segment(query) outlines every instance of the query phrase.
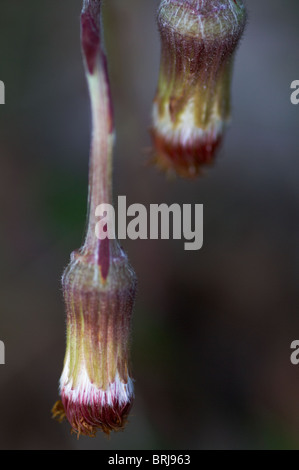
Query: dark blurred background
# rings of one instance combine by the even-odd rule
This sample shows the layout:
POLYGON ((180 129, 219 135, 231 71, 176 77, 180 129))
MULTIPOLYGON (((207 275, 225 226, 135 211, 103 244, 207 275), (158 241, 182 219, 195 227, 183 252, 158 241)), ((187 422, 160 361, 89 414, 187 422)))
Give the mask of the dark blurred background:
POLYGON ((138 275, 139 289, 133 324, 132 347, 136 400, 126 431, 107 438, 100 434, 95 439, 71 437, 68 423, 60 425, 51 419, 51 408, 58 396, 58 382, 62 368, 65 344, 65 316, 59 278, 69 259, 70 252, 81 245, 85 225, 90 127, 89 104, 81 57, 79 31, 80 0, 1 0, 0 31, 0 79, 6 84, 6 104, 0 107, 0 208, 1 219, 0 242, 0 338, 6 345, 6 365, 0 366, 0 449, 262 449, 299 448, 299 368, 290 363, 290 343, 299 337, 299 252, 298 248, 299 158, 299 108, 290 103, 290 83, 299 78, 299 4, 297 0, 248 0, 249 23, 237 56, 233 84, 233 121, 215 166, 197 181, 166 180, 164 175, 147 165, 151 106, 157 82, 160 51, 155 19, 157 0, 106 0, 104 8, 105 33, 116 118, 117 138, 114 163, 114 195, 126 195, 128 203, 204 203, 204 247, 198 252, 184 252, 183 241, 125 241, 124 246, 138 275))

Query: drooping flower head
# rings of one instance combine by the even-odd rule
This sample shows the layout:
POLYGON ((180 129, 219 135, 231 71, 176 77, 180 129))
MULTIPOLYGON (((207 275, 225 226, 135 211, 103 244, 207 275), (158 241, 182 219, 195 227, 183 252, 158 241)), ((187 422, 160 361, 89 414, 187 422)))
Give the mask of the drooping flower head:
POLYGON ((100 239, 96 238, 96 207, 101 204, 111 204, 112 198, 111 170, 112 164, 112 150, 114 137, 112 109, 106 59, 101 45, 100 22, 100 0, 85 0, 81 17, 81 28, 82 48, 91 101, 93 126, 89 178, 89 212, 87 233, 83 248, 71 254, 71 262, 63 274, 62 283, 67 315, 67 344, 63 371, 60 380, 60 389, 61 401, 57 402, 53 409, 53 415, 59 419, 67 418, 75 432, 93 437, 98 429, 108 433, 122 429, 125 423, 133 402, 133 384, 130 372, 129 357, 129 345, 131 317, 136 288, 136 276, 117 240, 108 238, 100 239))
POLYGON ((172 169, 182 176, 193 177, 199 173, 202 165, 209 164, 213 161, 215 152, 220 145, 226 125, 230 118, 230 87, 232 67, 234 55, 245 26, 246 18, 245 8, 242 0, 161 0, 158 12, 158 23, 161 39, 161 63, 158 87, 153 107, 153 119, 152 134, 157 164, 164 169, 172 169))
POLYGON ((110 255, 109 272, 106 279, 102 277, 101 268, 88 253, 73 252, 71 262, 64 274, 62 283, 67 313, 67 345, 63 371, 60 381, 61 404, 56 407, 56 411, 62 410, 62 416, 66 416, 74 430, 81 434, 93 436, 99 428, 106 433, 123 428, 133 402, 133 383, 130 376, 129 353, 129 343, 131 315, 135 295, 136 281, 134 272, 128 263, 127 257, 120 248, 113 251, 110 255))

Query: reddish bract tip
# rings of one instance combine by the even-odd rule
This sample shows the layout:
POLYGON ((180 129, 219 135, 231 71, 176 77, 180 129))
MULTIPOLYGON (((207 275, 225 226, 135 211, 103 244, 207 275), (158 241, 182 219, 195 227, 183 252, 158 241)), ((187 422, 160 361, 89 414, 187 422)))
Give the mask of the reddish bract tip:
POLYGON ((109 435, 111 431, 120 431, 124 429, 130 410, 132 406, 132 402, 126 403, 121 405, 119 402, 114 402, 112 406, 108 405, 94 404, 88 404, 81 400, 77 402, 70 401, 68 397, 62 393, 62 400, 55 405, 52 411, 54 417, 60 421, 62 421, 66 416, 72 427, 72 431, 77 433, 78 437, 81 435, 85 435, 94 438, 98 430, 100 430, 109 435))
POLYGON ((199 175, 201 172, 202 167, 213 164, 215 160, 215 154, 222 141, 222 136, 220 135, 216 138, 208 134, 205 139, 199 138, 196 140, 186 144, 169 141, 164 138, 153 130, 152 135, 156 154, 155 159, 157 166, 163 170, 174 170, 179 176, 187 178, 193 178, 199 175))

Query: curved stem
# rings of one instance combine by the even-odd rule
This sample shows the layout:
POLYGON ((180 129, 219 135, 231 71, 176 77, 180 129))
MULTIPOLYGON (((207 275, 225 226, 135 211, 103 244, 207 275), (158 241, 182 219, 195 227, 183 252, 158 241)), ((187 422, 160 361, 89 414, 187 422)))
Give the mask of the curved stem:
POLYGON ((81 16, 81 35, 82 49, 91 103, 92 121, 92 138, 90 159, 89 182, 88 224, 85 242, 82 249, 84 254, 94 256, 96 263, 102 267, 102 273, 108 274, 110 254, 118 252, 118 243, 114 240, 98 240, 95 234, 95 228, 98 221, 95 215, 96 207, 101 204, 112 204, 112 161, 114 134, 113 113, 106 57, 102 47, 100 14, 101 10, 101 0, 84 0, 83 8, 81 16))

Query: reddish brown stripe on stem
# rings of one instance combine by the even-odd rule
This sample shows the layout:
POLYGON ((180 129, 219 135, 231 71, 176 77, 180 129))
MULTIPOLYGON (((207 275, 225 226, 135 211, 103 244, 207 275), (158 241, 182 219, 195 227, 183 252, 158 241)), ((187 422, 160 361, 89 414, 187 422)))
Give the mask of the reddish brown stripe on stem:
POLYGON ((96 62, 98 52, 100 44, 100 37, 99 30, 95 21, 92 17, 88 11, 81 14, 81 30, 82 44, 82 48, 86 61, 89 73, 93 74, 96 62))
POLYGON ((102 64, 104 71, 106 79, 107 87, 108 102, 109 110, 109 133, 112 134, 114 129, 114 111, 112 102, 112 98, 111 89, 109 83, 109 79, 107 59, 105 55, 103 54, 102 60, 102 64))

